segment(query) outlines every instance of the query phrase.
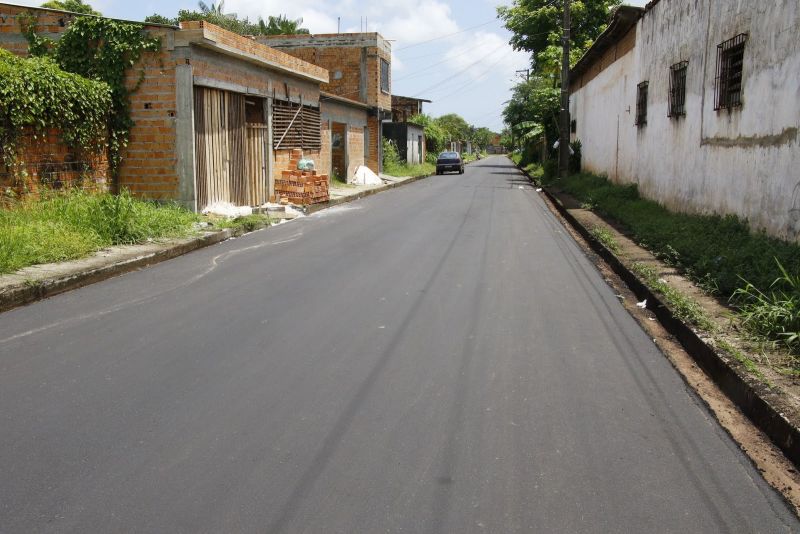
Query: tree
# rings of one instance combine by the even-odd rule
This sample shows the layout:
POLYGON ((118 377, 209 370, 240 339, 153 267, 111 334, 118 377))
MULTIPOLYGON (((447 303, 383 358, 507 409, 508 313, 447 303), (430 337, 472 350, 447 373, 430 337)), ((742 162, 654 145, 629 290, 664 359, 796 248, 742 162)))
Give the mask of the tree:
MULTIPOLYGON (((563 0, 515 0, 511 6, 502 6, 497 9, 498 15, 505 23, 505 27, 513 33, 510 43, 516 50, 524 50, 532 53, 534 71, 540 74, 556 75, 560 66, 563 4, 563 0)), ((611 8, 620 4, 622 0, 576 0, 571 2, 571 48, 570 61, 574 64, 592 44, 594 40, 606 27, 611 8)))
POLYGON ((410 118, 409 122, 423 127, 426 141, 426 148, 429 154, 437 154, 443 150, 447 141, 447 134, 440 126, 436 120, 425 114, 419 114, 410 118))
POLYGON ((212 2, 210 6, 201 1, 197 2, 201 12, 207 14, 212 14, 223 15, 224 0, 221 0, 217 3, 212 2))
POLYGON ((266 35, 281 35, 304 34, 310 34, 309 30, 301 27, 304 19, 300 18, 293 20, 289 19, 284 15, 277 16, 268 16, 267 23, 260 17, 258 24, 260 29, 260 33, 266 35))
POLYGON ((474 130, 471 140, 473 144, 477 146, 480 151, 484 151, 491 142, 495 134, 492 131, 485 127, 479 127, 474 130))
POLYGON ((525 160, 530 161, 536 157, 533 150, 536 143, 542 141, 550 145, 549 140, 557 138, 559 130, 558 115, 560 107, 560 90, 553 87, 548 78, 537 75, 526 81, 518 83, 512 90, 512 97, 508 102, 503 112, 504 121, 509 127, 504 144, 508 147, 509 142, 512 147, 525 149, 525 160))
POLYGON ((158 14, 152 14, 154 15, 147 16, 144 20, 144 22, 148 23, 170 25, 177 26, 179 22, 176 18, 171 19, 158 14))
POLYGON ((180 10, 176 18, 170 18, 157 14, 146 17, 145 22, 160 24, 179 25, 180 22, 191 21, 202 21, 210 23, 232 32, 243 35, 298 34, 308 34, 309 30, 299 27, 302 23, 302 19, 291 20, 283 16, 269 16, 267 22, 260 18, 257 23, 253 23, 246 17, 240 19, 235 13, 222 13, 221 11, 224 6, 224 0, 209 6, 200 1, 200 11, 180 10))
POLYGON ((459 115, 453 113, 447 114, 435 119, 437 123, 447 135, 449 141, 468 141, 470 138, 470 125, 459 115))
POLYGON ((42 4, 41 7, 66 11, 77 13, 101 16, 100 12, 95 10, 88 4, 83 2, 83 0, 51 0, 42 4))

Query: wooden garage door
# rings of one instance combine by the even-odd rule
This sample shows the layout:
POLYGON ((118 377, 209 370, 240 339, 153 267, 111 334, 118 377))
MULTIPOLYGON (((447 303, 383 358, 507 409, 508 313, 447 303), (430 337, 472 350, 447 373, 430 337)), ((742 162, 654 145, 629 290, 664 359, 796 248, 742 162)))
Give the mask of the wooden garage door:
POLYGON ((267 201, 267 173, 266 126, 253 124, 250 128, 246 123, 245 99, 244 95, 203 87, 195 87, 194 97, 195 113, 196 174, 197 178, 198 206, 202 209, 216 202, 228 202, 238 205, 258 205, 267 201))

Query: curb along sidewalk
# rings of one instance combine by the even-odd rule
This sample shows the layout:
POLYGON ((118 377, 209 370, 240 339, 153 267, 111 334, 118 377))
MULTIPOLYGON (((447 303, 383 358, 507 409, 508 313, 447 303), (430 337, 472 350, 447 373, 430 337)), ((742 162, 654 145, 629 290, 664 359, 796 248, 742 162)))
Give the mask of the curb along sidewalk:
MULTIPOLYGON (((598 240, 592 234, 547 188, 542 188, 542 193, 563 219, 588 243, 591 248, 622 280, 639 300, 647 300, 647 309, 654 314, 660 323, 680 344, 686 352, 719 388, 786 456, 795 466, 800 467, 800 429, 785 417, 778 407, 780 403, 777 394, 743 373, 739 373, 731 363, 732 359, 725 356, 709 344, 688 325, 678 319, 660 297, 655 293, 610 250, 598 240)), ((520 167, 516 167, 533 183, 531 176, 520 167)))
MULTIPOLYGON (((180 256, 195 250, 223 242, 239 234, 229 228, 188 238, 136 245, 110 247, 84 258, 64 262, 31 266, 10 274, 0 275, 0 313, 40 300, 180 256)), ((308 214, 366 197, 432 176, 425 175, 417 177, 387 178, 394 180, 390 183, 363 189, 341 189, 336 191, 343 195, 323 203, 310 205, 307 209, 308 214)))

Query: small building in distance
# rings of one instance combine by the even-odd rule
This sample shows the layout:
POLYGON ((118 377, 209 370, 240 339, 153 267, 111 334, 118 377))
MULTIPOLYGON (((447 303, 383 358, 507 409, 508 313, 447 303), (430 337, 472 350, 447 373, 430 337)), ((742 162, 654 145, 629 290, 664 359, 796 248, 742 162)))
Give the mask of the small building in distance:
POLYGON ((424 128, 414 123, 402 122, 390 122, 383 124, 383 131, 384 137, 390 140, 397 148, 400 160, 408 164, 422 164, 425 160, 426 154, 424 128))
POLYGON ((431 100, 400 96, 396 95, 392 95, 392 122, 401 123, 407 122, 413 117, 423 113, 423 103, 431 103, 431 100))

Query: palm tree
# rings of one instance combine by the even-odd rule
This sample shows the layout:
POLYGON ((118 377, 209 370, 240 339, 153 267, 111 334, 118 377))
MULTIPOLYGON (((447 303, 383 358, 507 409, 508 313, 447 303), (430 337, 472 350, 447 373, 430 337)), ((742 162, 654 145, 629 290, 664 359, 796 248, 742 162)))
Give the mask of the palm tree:
POLYGON ((210 6, 204 2, 199 0, 198 5, 202 13, 210 14, 211 13, 221 15, 223 14, 224 0, 221 0, 217 3, 212 2, 210 6))
POLYGON ((299 18, 294 20, 289 19, 286 15, 268 16, 268 21, 266 22, 261 18, 259 18, 259 27, 263 35, 279 35, 306 34, 310 33, 308 29, 299 27, 303 24, 303 19, 299 18))

